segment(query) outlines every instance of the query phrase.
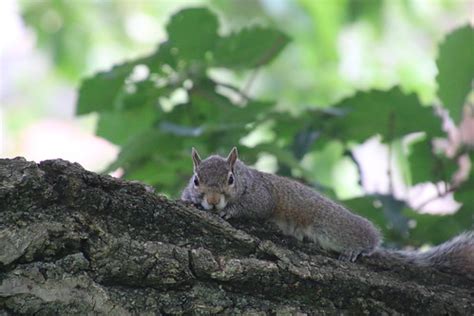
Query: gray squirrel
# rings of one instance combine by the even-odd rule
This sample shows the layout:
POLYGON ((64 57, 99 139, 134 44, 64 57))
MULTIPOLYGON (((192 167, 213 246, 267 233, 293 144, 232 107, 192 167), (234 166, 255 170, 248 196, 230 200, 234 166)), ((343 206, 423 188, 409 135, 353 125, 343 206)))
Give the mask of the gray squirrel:
POLYGON ((470 278, 474 278, 474 232, 467 232, 425 252, 409 251, 393 251, 380 248, 381 235, 377 228, 368 220, 351 212, 342 206, 297 181, 256 170, 247 166, 239 160, 236 147, 234 147, 226 158, 214 154, 203 161, 196 150, 192 148, 192 157, 194 168, 194 173, 182 194, 181 199, 209 210, 219 211, 219 215, 225 219, 243 217, 273 221, 286 234, 301 240, 305 238, 317 244, 324 249, 336 252, 341 260, 354 262, 361 255, 368 256, 377 252, 386 257, 395 258, 421 266, 427 266, 446 271, 465 275, 470 278))

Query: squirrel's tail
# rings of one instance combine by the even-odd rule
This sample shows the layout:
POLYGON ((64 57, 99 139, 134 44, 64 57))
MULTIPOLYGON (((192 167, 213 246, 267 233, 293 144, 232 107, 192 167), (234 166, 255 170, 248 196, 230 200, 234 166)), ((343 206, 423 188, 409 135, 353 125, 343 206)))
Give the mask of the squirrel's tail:
POLYGON ((413 251, 400 251, 384 249, 379 249, 377 252, 384 256, 391 258, 398 259, 401 261, 411 263, 415 265, 434 268, 446 272, 460 274, 474 280, 474 231, 469 232, 465 232, 442 244, 432 248, 425 252, 413 251))

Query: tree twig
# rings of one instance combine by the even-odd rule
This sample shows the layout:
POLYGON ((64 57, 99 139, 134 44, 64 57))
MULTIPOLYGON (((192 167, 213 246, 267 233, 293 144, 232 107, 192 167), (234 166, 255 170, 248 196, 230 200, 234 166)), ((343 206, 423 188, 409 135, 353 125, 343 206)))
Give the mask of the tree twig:
POLYGON ((230 84, 220 82, 216 82, 217 86, 220 86, 228 89, 231 90, 239 95, 241 99, 239 103, 246 102, 250 101, 250 97, 244 93, 244 89, 239 89, 234 86, 230 84))
POLYGON ((394 131, 395 117, 393 112, 391 112, 389 117, 388 136, 388 158, 387 173, 389 184, 388 182, 389 188, 389 192, 393 197, 394 193, 393 179, 392 174, 393 176, 392 163, 393 139, 394 131))
MULTIPOLYGON (((249 93, 250 89, 254 82, 259 70, 260 70, 260 67, 259 67, 255 69, 254 70, 250 75, 248 79, 244 85, 242 89, 240 94, 243 95, 247 96, 249 93)), ((244 105, 249 101, 249 98, 245 99, 247 100, 241 100, 241 104, 244 105)))
POLYGON ((421 209, 432 202, 436 200, 444 197, 451 193, 455 192, 458 188, 458 186, 453 186, 455 185, 449 186, 446 182, 446 186, 448 187, 444 192, 440 192, 440 191, 437 186, 437 188, 438 194, 429 198, 416 207, 415 208, 414 210, 417 211, 421 211, 421 209))

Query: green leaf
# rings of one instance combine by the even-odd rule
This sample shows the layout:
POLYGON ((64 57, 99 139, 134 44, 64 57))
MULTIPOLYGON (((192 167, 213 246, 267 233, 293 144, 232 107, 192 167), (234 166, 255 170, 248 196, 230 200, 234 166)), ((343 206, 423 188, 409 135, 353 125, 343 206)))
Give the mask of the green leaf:
POLYGON ((201 123, 211 129, 215 126, 226 125, 229 129, 244 128, 247 124, 252 123, 259 119, 264 117, 274 104, 273 102, 250 100, 243 106, 232 103, 229 98, 216 92, 216 84, 210 80, 207 82, 202 82, 192 90, 190 94, 191 102, 195 116, 199 117, 201 123))
POLYGON ((418 246, 427 243, 439 244, 467 229, 473 229, 473 218, 474 214, 473 210, 461 209, 453 215, 442 215, 420 214, 408 208, 402 202, 394 200, 388 196, 367 196, 348 200, 344 200, 343 204, 350 208, 353 212, 367 218, 373 222, 383 231, 384 239, 390 243, 405 244, 407 243, 418 246), (402 229, 405 230, 407 224, 409 228, 407 236, 405 231, 399 231, 393 228, 400 224, 402 229), (387 198, 393 200, 387 204, 387 198), (399 224, 394 224, 393 219, 399 224))
POLYGON ((403 214, 403 210, 406 208, 406 204, 390 195, 382 195, 376 194, 374 195, 367 195, 363 197, 355 198, 343 201, 344 205, 346 205, 354 212, 372 221, 378 228, 382 230, 385 238, 393 242, 399 243, 407 237, 408 227, 408 218, 403 214))
MULTIPOLYGON (((158 162, 151 159, 139 165, 134 166, 127 169, 125 176, 128 179, 141 181, 150 185, 156 185, 160 180, 161 176, 158 171, 166 168, 157 168, 158 162)), ((170 164, 173 165, 175 164, 170 164)))
POLYGON ((455 200, 463 204, 460 211, 465 211, 471 213, 470 224, 474 230, 474 154, 471 152, 470 158, 471 164, 471 168, 470 172, 469 177, 466 181, 461 184, 459 188, 455 191, 454 196, 455 200))
POLYGON ((274 58, 278 55, 289 42, 289 37, 277 30, 269 28, 259 27, 246 28, 238 32, 219 39, 216 46, 215 53, 215 66, 232 68, 236 69, 253 68, 269 63, 274 58))
POLYGON ((474 78, 474 27, 467 25, 456 30, 449 34, 439 48, 439 55, 436 61, 438 69, 438 74, 436 78, 438 85, 438 95, 445 107, 449 110, 451 118, 456 122, 460 121, 462 114, 462 109, 467 96, 472 89, 472 85, 474 78))
POLYGON ((425 131, 430 137, 443 135, 441 128, 441 121, 434 113, 433 108, 429 107, 423 107, 420 103, 415 94, 404 94, 397 86, 387 91, 374 90, 367 92, 358 92, 353 96, 339 102, 336 106, 346 111, 346 115, 339 119, 335 120, 334 124, 330 127, 330 133, 334 136, 347 141, 351 140, 362 142, 374 135, 381 135, 387 142, 411 133, 425 131))
POLYGON ((407 206, 405 202, 396 198, 392 195, 386 194, 379 194, 375 196, 382 205, 383 212, 389 224, 391 229, 399 235, 403 237, 407 237, 409 228, 408 225, 408 218, 401 213, 407 206))
POLYGON ((134 91, 130 93, 124 93, 121 99, 120 109, 127 110, 132 109, 137 107, 141 107, 146 105, 154 108, 158 108, 158 98, 161 96, 167 96, 173 90, 166 87, 162 88, 157 88, 155 84, 150 80, 146 80, 137 82, 130 86, 134 91))
POLYGON ((299 172, 305 174, 308 172, 290 152, 284 149, 279 148, 273 144, 269 143, 261 143, 252 148, 249 148, 248 151, 252 154, 257 155, 258 153, 265 152, 271 154, 276 157, 279 163, 282 163, 299 172))
POLYGON ((104 138, 117 145, 124 145, 132 137, 150 128, 157 118, 158 109, 148 105, 146 106, 136 107, 130 110, 126 110, 109 112, 102 112, 98 122, 96 134, 99 136, 104 138))
POLYGON ((212 51, 218 36, 218 21, 216 16, 209 10, 205 8, 193 8, 181 10, 173 16, 166 27, 169 41, 172 47, 171 51, 176 50, 176 55, 188 60, 200 59, 204 59, 206 53, 212 51))
POLYGON ((130 74, 133 69, 134 65, 133 63, 126 63, 121 65, 115 66, 109 71, 97 73, 94 77, 83 80, 79 92, 79 97, 77 102, 76 113, 78 115, 86 114, 92 112, 97 112, 110 111, 115 108, 125 82, 125 80, 130 74))
POLYGON ((381 204, 375 203, 373 198, 368 196, 353 198, 342 201, 343 206, 344 205, 353 212, 366 218, 373 222, 376 226, 384 231, 384 233, 387 233, 387 221, 384 215, 381 204))
POLYGON ((411 183, 414 184, 424 182, 433 182, 442 181, 449 182, 453 173, 457 170, 458 167, 455 161, 449 159, 441 155, 437 154, 433 151, 432 142, 429 138, 424 137, 415 141, 409 145, 409 153, 408 158, 411 177, 411 183))
POLYGON ((108 173, 113 171, 120 167, 127 167, 132 163, 139 160, 143 159, 147 160, 150 156, 156 149, 159 145, 158 140, 160 135, 159 132, 154 129, 149 129, 130 138, 126 144, 122 148, 116 160, 107 167, 103 172, 108 173))
POLYGON ((304 176, 323 185, 329 187, 334 187, 334 169, 335 167, 343 156, 344 151, 344 147, 342 143, 338 141, 331 141, 326 143, 322 150, 313 150, 305 155, 301 164, 310 173, 304 176))
POLYGON ((151 128, 136 134, 130 138, 126 144, 122 146, 122 149, 117 158, 104 172, 106 173, 115 170, 120 167, 124 167, 126 171, 132 166, 137 165, 139 166, 148 161, 154 157, 168 157, 182 150, 183 142, 183 138, 176 137, 172 135, 161 133, 159 129, 151 128))
POLYGON ((405 139, 398 138, 391 143, 387 145, 392 147, 391 148, 394 161, 397 167, 400 171, 400 174, 402 178, 403 183, 407 185, 411 185, 413 183, 412 180, 410 165, 409 160, 408 149, 405 143, 405 139))
POLYGON ((182 159, 176 152, 161 155, 157 155, 151 159, 131 166, 126 170, 125 178, 142 181, 158 188, 160 194, 167 193, 177 192, 181 189, 192 174, 192 163, 190 158, 186 159, 182 159))
POLYGON ((159 46, 155 52, 138 60, 137 63, 142 63, 147 66, 152 73, 158 74, 165 75, 162 66, 167 65, 174 69, 178 68, 177 67, 177 59, 171 52, 171 46, 169 42, 162 42, 159 46))
POLYGON ((408 217, 415 226, 410 231, 410 239, 413 244, 420 245, 429 242, 435 244, 440 244, 466 230, 473 229, 474 212, 470 209, 462 208, 452 215, 440 215, 420 214, 408 209, 404 209, 404 215, 408 217))

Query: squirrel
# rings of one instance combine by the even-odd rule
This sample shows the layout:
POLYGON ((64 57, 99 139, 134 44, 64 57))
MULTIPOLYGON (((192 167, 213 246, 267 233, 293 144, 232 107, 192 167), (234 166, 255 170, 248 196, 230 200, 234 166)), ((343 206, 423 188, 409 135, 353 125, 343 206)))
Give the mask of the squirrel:
POLYGON ((465 275, 474 278, 474 232, 464 233, 447 242, 422 253, 415 251, 394 251, 380 248, 382 237, 378 229, 368 220, 351 212, 342 206, 312 189, 294 180, 257 170, 249 167, 239 160, 237 148, 235 146, 226 158, 214 154, 203 161, 194 147, 192 150, 194 173, 181 195, 183 201, 202 206, 205 209, 218 211, 220 216, 226 219, 242 217, 273 221, 286 234, 301 240, 305 238, 317 244, 323 249, 336 252, 341 260, 354 262, 359 256, 369 256, 376 253, 388 258, 397 259, 420 266, 427 266, 446 271, 465 275))

